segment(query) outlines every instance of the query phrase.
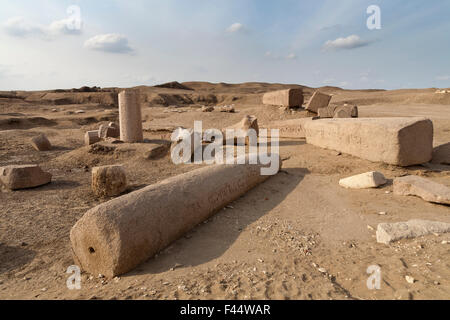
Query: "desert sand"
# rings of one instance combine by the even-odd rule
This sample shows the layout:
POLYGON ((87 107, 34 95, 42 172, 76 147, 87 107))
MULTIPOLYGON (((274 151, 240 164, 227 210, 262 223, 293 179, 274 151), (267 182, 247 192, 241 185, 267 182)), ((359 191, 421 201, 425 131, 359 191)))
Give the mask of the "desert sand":
MULTIPOLYGON (((204 128, 225 128, 238 122, 246 115, 255 115, 261 128, 275 121, 308 117, 308 112, 301 108, 293 110, 261 104, 262 95, 268 91, 302 87, 306 103, 316 89, 295 85, 256 83, 235 84, 196 82, 188 82, 165 87, 136 87, 140 90, 145 143, 84 146, 85 131, 98 129, 99 125, 118 121, 118 88, 49 91, 43 92, 0 92, 0 166, 23 164, 38 164, 53 175, 51 184, 32 189, 0 193, 0 299, 450 299, 450 234, 434 235, 399 241, 388 246, 376 242, 375 231, 379 223, 424 219, 450 223, 450 206, 428 203, 420 198, 396 196, 392 191, 392 179, 412 173, 450 187, 450 153, 445 161, 403 168, 369 161, 306 144, 305 139, 281 139, 280 148, 283 170, 235 201, 135 270, 113 279, 82 273, 82 290, 69 290, 66 285, 68 267, 74 264, 69 237, 70 228, 90 209, 107 200, 96 198, 91 189, 91 169, 96 166, 119 164, 126 168, 129 193, 172 176, 195 169, 200 165, 174 165, 168 153, 150 161, 143 156, 151 144, 169 144, 171 129, 180 126, 191 128, 195 120, 202 120, 204 128), (368 171, 380 171, 388 180, 387 185, 374 189, 351 190, 340 187, 338 180, 368 171), (382 278, 380 290, 368 290, 366 283, 369 276, 366 271, 370 265, 380 265, 382 278), (38 152, 31 146, 30 139, 43 132, 53 144, 52 151, 38 152), (234 105, 236 113, 202 112, 202 106, 234 105), (408 283, 406 276, 414 278, 414 283, 408 283)), ((356 104, 359 108, 359 117, 403 117, 422 116, 431 119, 434 125, 434 148, 450 143, 450 93, 436 93, 436 89, 392 90, 344 90, 332 86, 317 89, 332 96, 331 104, 356 104)))

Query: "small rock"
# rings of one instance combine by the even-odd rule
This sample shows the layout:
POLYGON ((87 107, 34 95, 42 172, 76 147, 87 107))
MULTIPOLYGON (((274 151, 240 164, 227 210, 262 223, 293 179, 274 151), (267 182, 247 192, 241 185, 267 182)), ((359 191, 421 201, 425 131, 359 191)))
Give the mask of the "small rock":
POLYGON ((419 197, 428 202, 444 204, 450 205, 450 189, 446 186, 424 178, 417 176, 407 176, 394 179, 394 195, 415 196, 419 197))
POLYGON ((369 172, 354 176, 339 180, 339 185, 346 188, 356 189, 375 188, 380 186, 386 184, 387 180, 385 178, 382 173, 373 171, 375 172, 369 172))
POLYGON ((382 215, 387 215, 387 213, 385 212, 380 212, 377 214, 382 215))
POLYGON ((75 111, 75 114, 83 114, 86 112, 83 110, 79 110, 75 111))
POLYGON ((42 292, 46 292, 47 290, 47 288, 42 288, 41 290, 42 292))
POLYGON ((412 284, 416 281, 415 280, 413 277, 409 276, 405 276, 406 281, 411 284, 412 284))
POLYGON ((443 244, 445 244, 443 245, 450 243, 448 241, 444 240, 440 243, 443 244))
POLYGON ((377 242, 380 243, 388 244, 395 241, 406 238, 413 238, 423 236, 434 233, 445 233, 450 232, 450 224, 442 222, 421 220, 411 220, 407 222, 389 223, 383 223, 379 224, 376 232, 377 242))
POLYGON ((327 270, 324 268, 318 268, 318 271, 322 273, 327 273, 327 270))

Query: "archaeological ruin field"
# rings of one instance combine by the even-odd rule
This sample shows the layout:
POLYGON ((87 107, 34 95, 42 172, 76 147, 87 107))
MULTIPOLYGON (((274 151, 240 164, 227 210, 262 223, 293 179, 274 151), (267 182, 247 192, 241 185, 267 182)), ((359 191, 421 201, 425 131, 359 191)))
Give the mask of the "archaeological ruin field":
MULTIPOLYGON (((173 82, 157 86, 63 89, 44 91, 0 91, 0 299, 160 300, 253 299, 271 300, 450 299, 450 89, 346 90, 336 87, 312 88, 295 84, 244 83, 173 82), (261 164, 174 163, 172 155, 179 141, 173 141, 174 133, 182 127, 193 136, 194 121, 201 121, 203 129, 217 129, 224 134, 223 149, 242 145, 250 158, 250 138, 227 137, 226 129, 256 130, 257 147, 265 146, 275 155, 273 134, 263 143, 261 136, 265 129, 279 131, 279 164, 274 175, 260 175, 261 164), (81 269, 81 288, 72 291, 67 284, 70 265, 81 269), (378 289, 369 288, 374 265, 382 275, 378 289)), ((212 141, 201 141, 200 149, 205 150, 212 141)))

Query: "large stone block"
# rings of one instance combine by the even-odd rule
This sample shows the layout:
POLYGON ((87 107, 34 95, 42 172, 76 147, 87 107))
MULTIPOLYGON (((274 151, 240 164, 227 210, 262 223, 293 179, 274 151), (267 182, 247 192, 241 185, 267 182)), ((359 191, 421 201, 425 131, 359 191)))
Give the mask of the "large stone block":
POLYGON ((307 142, 320 147, 334 150, 372 161, 377 162, 383 162, 394 165, 403 166, 407 166, 426 163, 430 161, 432 157, 433 145, 433 124, 430 119, 420 118, 356 118, 351 119, 323 119, 307 122, 304 125, 307 142))
MULTIPOLYGON (((314 121, 312 118, 298 118, 300 119, 295 119, 275 121, 264 127, 269 130, 274 129, 279 129, 279 138, 306 138, 305 128, 305 124, 314 121)), ((270 130, 269 133, 270 135, 270 130)))
POLYGON ((306 107, 306 110, 317 114, 320 108, 324 108, 328 106, 332 97, 329 95, 316 91, 312 96, 309 101, 306 107))
POLYGON ((272 105, 290 107, 301 107, 304 101, 303 94, 303 90, 299 88, 297 89, 291 89, 275 91, 264 94, 263 99, 263 104, 268 105, 272 105))
POLYGON ((410 175, 410 176, 401 177, 394 179, 393 190, 395 195, 410 196, 416 196, 421 198, 426 201, 430 202, 450 205, 450 189, 446 186, 424 178, 418 176, 414 176, 410 175))
POLYGON ((47 184, 51 182, 52 175, 49 173, 43 171, 39 166, 35 165, 11 165, 13 166, 0 167, 0 184, 2 184, 4 188, 11 190, 16 190, 36 187, 47 184))
POLYGON ((224 164, 204 167, 178 176, 173 177, 104 203, 90 210, 75 224, 70 233, 70 238, 75 261, 82 269, 92 274, 102 274, 110 278, 130 271, 141 263, 149 259, 193 228, 213 215, 232 201, 238 198, 270 177, 261 175, 261 168, 268 166, 257 164, 240 164, 228 165, 224 164))
POLYGON ((386 244, 403 239, 412 238, 423 236, 435 233, 445 233, 450 232, 450 224, 448 223, 434 221, 420 220, 412 220, 407 222, 389 223, 383 223, 379 224, 376 232, 377 242, 386 244))

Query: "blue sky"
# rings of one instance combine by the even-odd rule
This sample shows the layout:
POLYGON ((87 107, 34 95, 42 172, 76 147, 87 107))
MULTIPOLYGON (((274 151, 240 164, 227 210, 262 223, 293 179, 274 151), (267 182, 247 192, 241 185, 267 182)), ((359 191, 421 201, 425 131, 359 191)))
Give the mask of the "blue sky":
POLYGON ((12 1, 0 0, 0 90, 31 90, 80 87, 84 85, 119 86, 151 85, 174 80, 181 81, 241 82, 254 81, 303 84, 314 87, 333 85, 351 89, 366 88, 407 88, 450 87, 450 1, 394 0, 320 0, 312 1, 290 0, 81 0, 20 0, 12 1), (366 11, 371 4, 381 8, 381 30, 368 30, 366 22, 369 16, 366 11), (66 9, 75 5, 80 11, 79 15, 66 9))

